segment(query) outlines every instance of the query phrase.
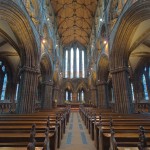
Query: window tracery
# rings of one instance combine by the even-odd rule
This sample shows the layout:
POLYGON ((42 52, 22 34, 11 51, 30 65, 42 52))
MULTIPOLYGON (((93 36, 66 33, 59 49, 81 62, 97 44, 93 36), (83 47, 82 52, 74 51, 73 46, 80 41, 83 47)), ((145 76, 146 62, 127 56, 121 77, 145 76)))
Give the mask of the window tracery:
POLYGON ((81 49, 83 48, 75 47, 71 47, 70 49, 66 48, 68 49, 65 49, 64 54, 64 77, 67 78, 85 78, 85 60, 86 62, 85 54, 85 50, 81 49))

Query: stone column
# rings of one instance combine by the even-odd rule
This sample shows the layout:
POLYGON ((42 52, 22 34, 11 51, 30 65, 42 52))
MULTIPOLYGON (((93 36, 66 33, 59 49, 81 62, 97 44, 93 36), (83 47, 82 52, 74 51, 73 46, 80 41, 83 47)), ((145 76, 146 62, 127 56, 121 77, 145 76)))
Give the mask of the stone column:
POLYGON ((97 99, 98 107, 101 108, 107 108, 108 106, 108 86, 107 82, 103 81, 99 81, 98 83, 97 81, 97 93, 98 101, 97 99))
POLYGON ((140 101, 139 98, 139 79, 136 77, 135 77, 132 83, 133 83, 134 92, 135 104, 134 103, 135 107, 134 109, 136 113, 138 110, 138 102, 140 101))
POLYGON ((127 67, 121 67, 117 69, 111 71, 112 77, 112 83, 114 91, 115 103, 115 111, 119 113, 122 113, 127 114, 132 113, 133 109, 132 105, 132 101, 131 86, 130 86, 128 69, 127 67))
POLYGON ((42 95, 42 109, 51 109, 52 107, 52 95, 53 85, 52 81, 45 81, 43 82, 42 83, 42 88, 43 86, 42 95))
POLYGON ((38 94, 38 77, 39 71, 37 69, 28 67, 24 66, 26 67, 24 67, 20 70, 21 76, 18 94, 18 98, 17 113, 22 114, 33 113, 35 110, 35 101, 36 101, 38 97, 37 98, 38 94))
POLYGON ((93 87, 89 90, 91 90, 91 100, 92 104, 96 105, 97 106, 96 91, 96 89, 97 88, 93 87))
POLYGON ((53 102, 55 102, 55 100, 57 100, 57 104, 61 104, 61 101, 59 97, 59 88, 58 87, 54 87, 53 91, 54 91, 53 95, 54 94, 53 98, 53 102))
POLYGON ((59 104, 63 104, 65 99, 65 95, 63 90, 61 89, 59 89, 58 93, 59 91, 59 99, 58 97, 59 101, 59 104))

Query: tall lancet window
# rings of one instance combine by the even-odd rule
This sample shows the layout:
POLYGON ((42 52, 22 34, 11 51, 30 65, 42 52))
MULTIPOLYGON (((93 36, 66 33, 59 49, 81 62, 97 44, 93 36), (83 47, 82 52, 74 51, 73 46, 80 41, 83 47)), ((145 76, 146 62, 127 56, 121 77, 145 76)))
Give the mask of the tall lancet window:
POLYGON ((71 52, 70 59, 71 59, 70 64, 70 78, 73 78, 74 68, 74 52, 73 48, 71 48, 71 52))
POLYGON ((84 61, 85 61, 84 51, 82 51, 82 75, 83 79, 85 76, 85 65, 84 61))
POLYGON ((19 84, 17 84, 16 91, 15 100, 17 100, 18 94, 19 84))
POLYGON ((65 78, 69 77, 68 76, 68 50, 66 50, 65 57, 65 78))
POLYGON ((150 66, 149 68, 149 81, 150 79, 150 66))
POLYGON ((147 87, 145 75, 143 73, 142 78, 144 91, 144 96, 145 100, 149 100, 148 92, 147 87))
POLYGON ((134 92, 133 84, 131 82, 131 88, 132 96, 132 100, 135 101, 134 92))
POLYGON ((81 100, 84 101, 84 91, 82 89, 81 94, 81 100))
POLYGON ((65 96, 65 100, 68 101, 68 90, 66 90, 65 96))
POLYGON ((77 47, 76 54, 76 77, 79 78, 79 49, 77 47))
POLYGON ((86 58, 85 53, 86 55, 85 49, 79 46, 79 48, 77 45, 73 45, 72 47, 64 49, 64 62, 63 60, 64 64, 64 78, 85 78, 86 74, 85 76, 86 65, 85 67, 86 58))
POLYGON ((5 66, 3 66, 2 69, 3 73, 5 74, 4 77, 2 91, 1 96, 1 100, 4 100, 5 98, 6 91, 7 81, 7 75, 5 66))

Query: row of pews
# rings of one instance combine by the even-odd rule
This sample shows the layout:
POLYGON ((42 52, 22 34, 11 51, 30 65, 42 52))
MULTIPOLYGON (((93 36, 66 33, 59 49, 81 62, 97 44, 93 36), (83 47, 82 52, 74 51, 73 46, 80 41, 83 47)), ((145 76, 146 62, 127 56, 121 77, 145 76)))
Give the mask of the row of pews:
POLYGON ((56 150, 60 147, 61 141, 65 132, 66 126, 69 120, 70 114, 70 107, 64 107, 66 108, 61 107, 63 108, 58 108, 50 110, 41 111, 36 113, 24 115, 18 115, 12 114, 10 115, 6 114, 2 114, 0 117, 0 149, 6 147, 7 147, 7 150, 10 150, 16 148, 22 149, 23 148, 29 150, 36 150, 34 149, 43 150, 56 150))
POLYGON ((146 150, 150 149, 150 115, 149 113, 141 114, 122 114, 114 113, 109 109, 100 109, 89 107, 80 106, 79 111, 80 114, 83 121, 84 121, 85 125, 87 128, 92 140, 94 140, 95 144, 97 150, 146 150))

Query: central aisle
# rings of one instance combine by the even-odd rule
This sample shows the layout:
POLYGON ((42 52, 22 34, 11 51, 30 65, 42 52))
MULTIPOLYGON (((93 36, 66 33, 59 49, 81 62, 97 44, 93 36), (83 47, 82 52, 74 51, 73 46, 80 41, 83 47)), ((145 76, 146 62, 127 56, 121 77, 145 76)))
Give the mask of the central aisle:
POLYGON ((96 150, 95 145, 94 147, 94 142, 92 141, 88 132, 85 126, 82 121, 80 116, 78 112, 72 112, 70 116, 69 124, 67 125, 66 132, 61 143, 60 150, 76 150, 74 149, 81 150, 96 150))

